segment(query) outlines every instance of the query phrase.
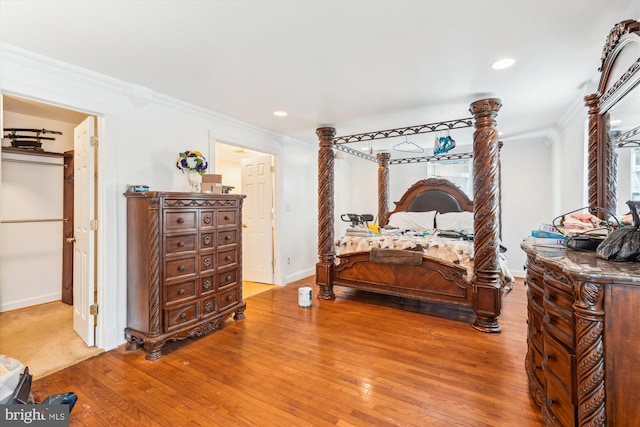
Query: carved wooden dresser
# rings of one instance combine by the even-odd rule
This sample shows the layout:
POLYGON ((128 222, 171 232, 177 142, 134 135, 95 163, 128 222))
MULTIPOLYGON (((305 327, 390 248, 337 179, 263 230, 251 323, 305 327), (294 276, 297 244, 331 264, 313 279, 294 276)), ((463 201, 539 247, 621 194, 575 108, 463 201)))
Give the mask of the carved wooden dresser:
POLYGON ((640 376, 637 372, 640 356, 640 262, 615 263, 596 258, 595 253, 539 248, 523 243, 522 247, 527 255, 528 335, 527 340, 528 350, 525 363, 531 396, 541 408, 546 424, 553 426, 616 426, 635 425, 640 419, 640 376))
POLYGON ((241 211, 244 195, 157 192, 135 193, 125 193, 127 200, 127 325, 125 332, 129 350, 144 346, 147 360, 155 360, 161 357, 161 348, 168 341, 204 335, 218 329, 227 317, 235 313, 234 319, 243 319, 246 305, 242 298, 241 259, 241 211))

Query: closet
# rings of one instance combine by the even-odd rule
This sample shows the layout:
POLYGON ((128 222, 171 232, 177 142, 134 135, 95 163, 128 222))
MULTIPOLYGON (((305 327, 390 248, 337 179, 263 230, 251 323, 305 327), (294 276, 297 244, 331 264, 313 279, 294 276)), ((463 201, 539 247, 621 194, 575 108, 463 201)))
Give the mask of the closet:
POLYGON ((73 234, 73 164, 74 130, 88 115, 16 97, 2 95, 1 125, 3 130, 0 194, 0 312, 4 312, 58 300, 72 305, 73 272, 72 268, 73 250, 73 240, 67 241, 73 234), (52 130, 56 132, 41 134, 52 139, 42 139, 41 149, 20 148, 12 146, 13 138, 6 138, 15 128, 52 130))

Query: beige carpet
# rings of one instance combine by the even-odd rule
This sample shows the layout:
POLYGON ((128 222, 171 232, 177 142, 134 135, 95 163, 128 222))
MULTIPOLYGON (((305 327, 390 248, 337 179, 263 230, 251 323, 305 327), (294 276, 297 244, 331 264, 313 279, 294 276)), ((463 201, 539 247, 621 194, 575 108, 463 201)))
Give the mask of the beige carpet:
POLYGON ((88 347, 73 330, 73 307, 58 301, 16 310, 0 313, 0 354, 16 359, 29 368, 30 373, 36 378, 41 377, 101 353, 104 351, 95 347, 88 347))
MULTIPOLYGON (((73 307, 58 301, 26 308, 0 313, 0 354, 16 359, 28 367, 31 374, 36 378, 44 376, 94 356, 104 351, 95 347, 88 347, 73 330, 73 307)), ((243 298, 246 299, 275 288, 277 285, 243 281, 243 298)))

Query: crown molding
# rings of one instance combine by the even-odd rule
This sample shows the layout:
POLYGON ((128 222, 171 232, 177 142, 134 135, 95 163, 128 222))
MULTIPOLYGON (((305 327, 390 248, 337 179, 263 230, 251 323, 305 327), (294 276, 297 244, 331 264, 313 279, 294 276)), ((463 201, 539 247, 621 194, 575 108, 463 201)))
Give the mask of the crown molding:
MULTIPOLYGON (((315 148, 314 145, 288 136, 284 134, 271 131, 234 118, 190 103, 155 91, 142 86, 126 82, 71 64, 20 48, 0 41, 0 63, 13 63, 45 73, 104 90, 128 98, 135 107, 142 108, 151 103, 172 108, 213 121, 222 126, 226 125, 258 137, 267 139, 278 144, 286 143, 315 148)), ((0 73, 0 82, 8 81, 2 73, 0 73)), ((106 113, 106 111, 95 113, 106 113)), ((5 86, 0 86, 1 90, 5 86)))

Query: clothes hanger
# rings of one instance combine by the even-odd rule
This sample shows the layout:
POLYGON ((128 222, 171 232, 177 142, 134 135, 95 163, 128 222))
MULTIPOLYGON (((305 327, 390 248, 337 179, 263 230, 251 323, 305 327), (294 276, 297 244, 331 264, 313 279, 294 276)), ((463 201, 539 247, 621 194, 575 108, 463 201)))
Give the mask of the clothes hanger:
POLYGON ((420 153, 424 152, 424 149, 416 144, 412 142, 409 142, 407 137, 405 137, 405 141, 400 143, 393 146, 393 150, 403 152, 420 153))

